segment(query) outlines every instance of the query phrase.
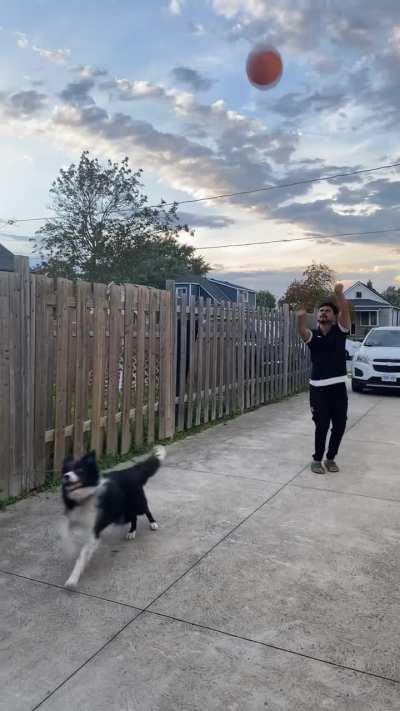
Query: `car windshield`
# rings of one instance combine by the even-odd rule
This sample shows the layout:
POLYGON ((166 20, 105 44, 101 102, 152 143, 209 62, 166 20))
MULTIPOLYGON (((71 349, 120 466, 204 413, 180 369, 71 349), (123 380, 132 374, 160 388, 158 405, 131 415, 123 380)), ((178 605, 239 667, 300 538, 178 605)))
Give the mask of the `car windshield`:
POLYGON ((372 331, 367 337, 364 343, 365 346, 386 347, 400 347, 400 329, 393 330, 387 329, 388 330, 377 331, 379 330, 372 331))

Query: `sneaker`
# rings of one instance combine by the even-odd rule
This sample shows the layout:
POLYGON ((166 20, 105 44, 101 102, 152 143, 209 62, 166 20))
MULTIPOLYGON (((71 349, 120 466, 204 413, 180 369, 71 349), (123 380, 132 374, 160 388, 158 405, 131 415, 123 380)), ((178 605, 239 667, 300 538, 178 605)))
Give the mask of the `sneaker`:
POLYGON ((322 475, 325 474, 325 470, 321 462, 313 460, 311 464, 311 470, 313 473, 322 475))
POLYGON ((324 463, 325 466, 328 472, 335 473, 339 472, 340 470, 335 461, 326 459, 324 463))

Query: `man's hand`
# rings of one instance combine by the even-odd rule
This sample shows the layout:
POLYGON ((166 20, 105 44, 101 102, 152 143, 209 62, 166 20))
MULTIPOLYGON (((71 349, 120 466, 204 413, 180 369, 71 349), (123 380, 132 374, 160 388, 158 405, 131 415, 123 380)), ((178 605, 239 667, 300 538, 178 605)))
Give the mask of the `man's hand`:
POLYGON ((344 328, 350 331, 351 327, 351 320, 348 303, 344 295, 344 288, 342 283, 336 283, 334 290, 335 295, 339 308, 338 323, 344 328))
POLYGON ((307 343, 311 340, 312 335, 310 330, 307 326, 307 313, 303 308, 297 312, 298 324, 298 330, 299 334, 303 341, 307 343))

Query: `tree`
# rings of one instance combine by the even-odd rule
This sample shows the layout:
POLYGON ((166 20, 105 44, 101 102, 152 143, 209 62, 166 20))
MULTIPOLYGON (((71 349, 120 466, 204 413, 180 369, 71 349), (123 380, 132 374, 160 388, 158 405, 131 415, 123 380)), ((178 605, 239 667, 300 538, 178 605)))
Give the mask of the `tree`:
POLYGON ((288 287, 279 303, 287 303, 296 309, 303 308, 309 311, 313 311, 320 301, 332 295, 335 283, 335 273, 327 264, 317 264, 314 262, 303 271, 303 280, 294 280, 288 287))
POLYGON ((61 169, 59 175, 53 183, 50 192, 54 216, 35 235, 35 251, 41 255, 43 262, 39 269, 43 270, 51 276, 61 276, 73 279, 78 277, 92 281, 107 282, 131 282, 164 288, 166 279, 173 278, 179 273, 191 271, 196 274, 205 274, 210 268, 202 257, 196 257, 194 247, 179 244, 177 237, 182 231, 194 235, 188 226, 179 223, 176 205, 168 206, 163 200, 159 207, 150 207, 146 196, 142 191, 142 170, 132 172, 127 156, 120 164, 108 160, 104 166, 95 158, 91 158, 88 151, 83 151, 78 165, 72 164, 66 169, 61 169))
POLYGON ((276 299, 274 295, 270 291, 266 290, 262 290, 256 293, 256 303, 257 307, 269 308, 271 309, 275 308, 276 304, 276 299))
POLYGON ((400 288, 392 285, 386 288, 382 293, 382 297, 386 299, 390 303, 394 306, 400 308, 400 288))

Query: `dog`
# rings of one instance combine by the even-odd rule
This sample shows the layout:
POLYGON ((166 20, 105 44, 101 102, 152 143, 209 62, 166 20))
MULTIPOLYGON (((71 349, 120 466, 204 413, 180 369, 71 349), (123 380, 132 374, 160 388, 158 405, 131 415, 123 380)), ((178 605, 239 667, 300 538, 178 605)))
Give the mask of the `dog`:
POLYGON ((72 458, 65 458, 62 471, 62 497, 65 509, 65 515, 61 534, 65 545, 72 551, 72 535, 74 527, 84 530, 88 538, 81 549, 71 574, 65 584, 66 588, 75 589, 81 576, 98 546, 101 533, 112 524, 131 524, 126 537, 130 540, 134 539, 136 534, 137 516, 143 515, 147 517, 151 530, 157 530, 158 525, 150 511, 144 491, 144 487, 148 479, 156 473, 166 456, 166 449, 161 446, 156 446, 148 458, 126 469, 110 472, 107 477, 101 478, 96 459, 96 453, 93 451, 76 461, 72 458))

